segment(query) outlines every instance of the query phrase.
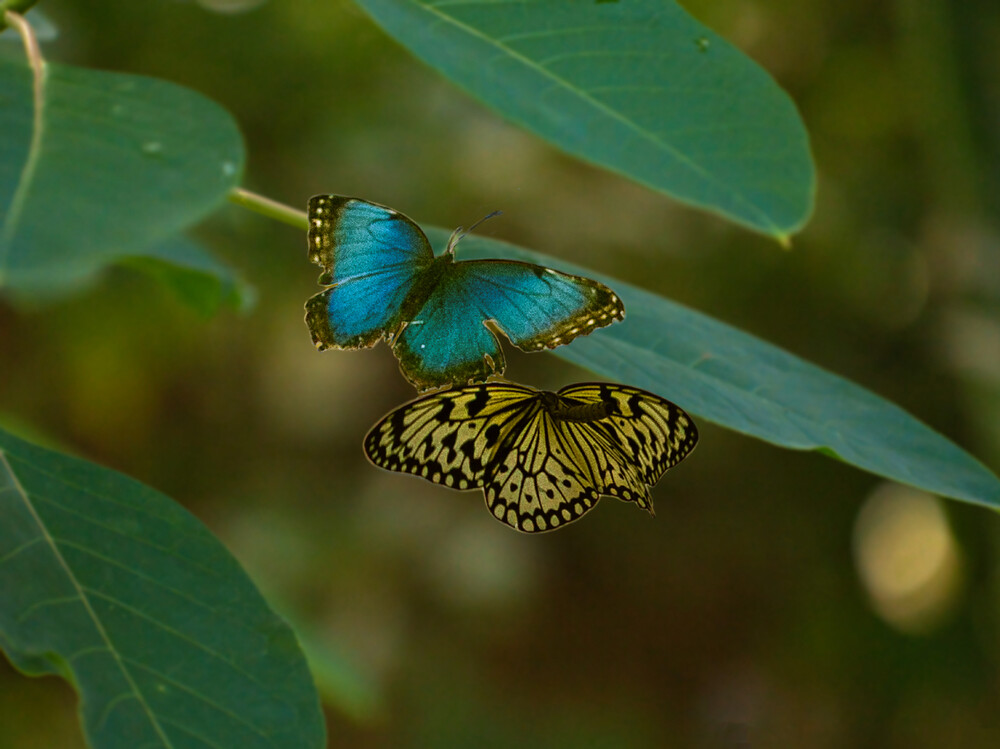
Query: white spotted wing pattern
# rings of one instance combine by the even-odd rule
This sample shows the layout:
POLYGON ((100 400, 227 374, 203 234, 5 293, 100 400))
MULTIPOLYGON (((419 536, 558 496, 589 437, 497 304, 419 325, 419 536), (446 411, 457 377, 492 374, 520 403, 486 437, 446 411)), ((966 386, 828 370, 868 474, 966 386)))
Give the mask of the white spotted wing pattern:
POLYGON ((421 397, 392 411, 370 430, 363 444, 368 458, 378 467, 412 474, 457 490, 483 488, 488 509, 500 521, 523 533, 553 530, 574 521, 593 508, 602 495, 614 496, 654 513, 650 490, 667 470, 689 454, 697 442, 697 430, 691 418, 676 405, 652 393, 632 387, 605 383, 585 383, 567 386, 555 394, 515 384, 494 382, 440 391, 421 397))

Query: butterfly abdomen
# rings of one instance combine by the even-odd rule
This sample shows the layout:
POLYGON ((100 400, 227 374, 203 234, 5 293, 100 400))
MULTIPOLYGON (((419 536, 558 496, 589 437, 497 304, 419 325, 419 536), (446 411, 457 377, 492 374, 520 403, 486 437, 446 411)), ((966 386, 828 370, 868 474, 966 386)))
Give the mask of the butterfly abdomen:
POLYGON ((594 403, 583 403, 561 397, 557 394, 545 391, 540 394, 542 404, 551 417, 559 421, 576 422, 591 422, 601 420, 616 412, 616 403, 610 399, 604 400, 594 403))

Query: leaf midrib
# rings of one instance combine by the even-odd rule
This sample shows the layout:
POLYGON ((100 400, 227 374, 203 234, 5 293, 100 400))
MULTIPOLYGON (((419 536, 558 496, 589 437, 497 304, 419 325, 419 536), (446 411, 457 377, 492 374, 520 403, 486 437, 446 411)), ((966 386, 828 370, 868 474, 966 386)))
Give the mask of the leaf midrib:
POLYGON ((158 736, 166 747, 173 747, 146 699, 123 662, 122 657, 114 646, 108 634, 86 595, 83 587, 74 574, 35 508, 26 489, 22 485, 7 456, 7 451, 0 448, 0 467, 6 470, 10 478, 16 494, 20 497, 26 508, 39 529, 41 535, 72 585, 106 648, 116 663, 158 736))
POLYGON ((643 139, 666 150, 672 157, 692 170, 715 188, 730 195, 738 202, 755 212, 772 233, 781 234, 782 232, 763 209, 740 193, 732 190, 727 183, 721 182, 710 172, 678 150, 668 142, 661 140, 654 134, 640 127, 633 121, 625 117, 593 97, 587 92, 571 85, 568 81, 514 50, 497 39, 487 36, 474 27, 468 25, 451 16, 439 11, 437 6, 431 6, 414 0, 419 8, 436 17, 442 22, 449 24, 499 50, 550 80, 556 85, 574 94, 613 120, 617 120, 643 139))
POLYGON ((11 201, 10 209, 4 222, 3 229, 0 233, 0 286, 3 286, 3 272, 7 265, 9 253, 20 222, 20 218, 28 198, 29 192, 37 170, 44 131, 44 103, 48 68, 42 60, 37 67, 32 66, 33 96, 33 112, 32 135, 28 152, 17 187, 11 201))

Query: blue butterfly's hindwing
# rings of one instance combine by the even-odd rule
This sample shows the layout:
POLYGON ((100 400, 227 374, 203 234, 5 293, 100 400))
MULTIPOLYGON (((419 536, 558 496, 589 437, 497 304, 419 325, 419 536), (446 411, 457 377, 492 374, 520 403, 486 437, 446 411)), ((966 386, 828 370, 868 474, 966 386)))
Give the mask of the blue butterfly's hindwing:
POLYGON ((384 338, 391 344, 405 378, 419 390, 479 382, 504 372, 505 360, 496 331, 502 332, 517 348, 530 352, 558 346, 624 317, 624 305, 610 289, 596 281, 521 262, 497 260, 455 261, 451 251, 436 258, 425 235, 413 221, 397 211, 358 199, 320 195, 309 200, 309 258, 324 268, 320 281, 330 286, 306 302, 306 320, 317 348, 368 348, 384 338))
POLYGON ((446 280, 435 289, 422 307, 406 325, 395 342, 393 349, 405 378, 420 391, 449 383, 462 384, 484 381, 493 375, 503 373, 507 364, 498 339, 485 325, 483 316, 459 294, 449 294, 450 286, 446 280))
POLYGON ((456 489, 483 488, 488 510, 500 521, 523 532, 545 532, 573 522, 594 507, 602 495, 614 496, 654 513, 650 490, 667 470, 688 455, 697 443, 697 430, 691 418, 675 404, 646 391, 622 385, 587 383, 569 386, 553 394, 510 383, 487 383, 431 393, 392 411, 370 430, 363 445, 371 462, 389 470, 404 472, 456 489))
POLYGON ((490 375, 504 373, 505 361, 498 337, 485 325, 489 321, 521 350, 532 352, 561 345, 624 317, 624 307, 616 295, 604 285, 592 280, 521 262, 494 260, 459 261, 444 268, 441 277, 424 304, 396 341, 394 349, 405 377, 420 390, 449 383, 464 384, 486 380, 490 375))

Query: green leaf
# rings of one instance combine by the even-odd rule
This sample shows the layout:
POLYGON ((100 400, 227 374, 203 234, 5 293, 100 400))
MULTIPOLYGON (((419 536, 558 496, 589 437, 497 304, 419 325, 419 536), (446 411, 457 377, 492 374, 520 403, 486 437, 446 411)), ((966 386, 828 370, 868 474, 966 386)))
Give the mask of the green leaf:
MULTIPOLYGON (((554 354, 608 378, 644 388, 671 399, 695 415, 731 429, 791 449, 818 450, 873 473, 941 495, 1000 509, 1000 479, 972 456, 895 405, 865 389, 759 339, 688 308, 618 280, 545 255, 482 237, 467 237, 460 246, 459 259, 502 258, 527 261, 600 280, 618 293, 626 307, 626 320, 553 350, 554 354)), ((447 234, 441 230, 430 230, 435 246, 443 247, 447 234)))
POLYGON ((17 667, 30 675, 61 674, 79 691, 83 728, 94 748, 179 747, 324 747, 324 730, 317 695, 296 638, 286 624, 272 612, 236 561, 200 522, 167 497, 123 475, 79 459, 42 449, 0 430, 0 644, 17 667))
POLYGON ((213 211, 240 178, 244 159, 241 135, 229 114, 205 97, 182 87, 145 77, 99 72, 47 64, 40 109, 34 105, 32 72, 23 62, 0 61, 0 287, 27 290, 48 286, 68 289, 100 268, 123 257, 149 254, 171 262, 154 246, 213 211))
POLYGON ((174 237, 146 249, 146 255, 123 259, 122 264, 138 269, 163 283, 181 301, 203 317, 208 318, 214 315, 223 307, 244 311, 253 305, 255 298, 253 288, 237 276, 234 271, 189 239, 182 237, 174 237))
POLYGON ((791 100, 763 69, 669 0, 631 0, 615 3, 557 0, 463 0, 457 3, 428 0, 357 0, 387 31, 424 61, 514 122, 572 154, 608 168, 690 204, 711 210, 782 241, 805 223, 813 207, 814 171, 806 131, 791 100))

